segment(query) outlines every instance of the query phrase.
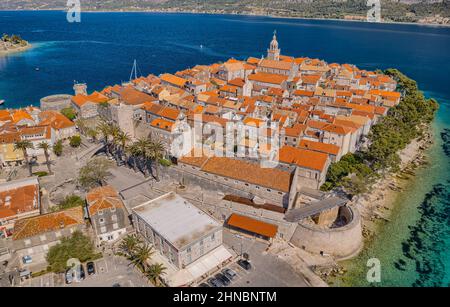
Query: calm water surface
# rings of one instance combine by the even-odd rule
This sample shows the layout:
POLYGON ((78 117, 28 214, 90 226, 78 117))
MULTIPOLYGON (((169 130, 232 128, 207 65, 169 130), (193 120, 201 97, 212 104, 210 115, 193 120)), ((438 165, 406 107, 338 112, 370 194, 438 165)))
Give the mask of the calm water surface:
POLYGON ((449 199, 450 159, 444 152, 440 133, 450 125, 450 28, 408 25, 369 24, 352 22, 318 21, 220 15, 166 14, 140 13, 83 13, 81 23, 68 23, 63 12, 0 12, 0 33, 16 33, 30 41, 35 46, 31 51, 0 58, 0 99, 6 99, 6 107, 17 107, 31 104, 38 105, 40 98, 50 94, 71 93, 74 81, 87 82, 90 90, 100 90, 105 87, 129 79, 132 63, 136 58, 141 74, 172 72, 199 64, 207 64, 232 57, 243 59, 249 56, 261 57, 268 46, 272 33, 276 29, 283 54, 324 59, 329 62, 353 63, 363 69, 371 69, 395 67, 416 80, 427 95, 438 98, 441 106, 434 126, 436 141, 429 153, 431 166, 421 170, 406 192, 400 196, 392 220, 379 234, 377 238, 357 260, 352 262, 350 274, 340 283, 346 285, 365 285, 365 263, 368 258, 377 257, 382 261, 382 285, 437 285, 448 286, 450 277, 449 245, 450 241, 449 199))

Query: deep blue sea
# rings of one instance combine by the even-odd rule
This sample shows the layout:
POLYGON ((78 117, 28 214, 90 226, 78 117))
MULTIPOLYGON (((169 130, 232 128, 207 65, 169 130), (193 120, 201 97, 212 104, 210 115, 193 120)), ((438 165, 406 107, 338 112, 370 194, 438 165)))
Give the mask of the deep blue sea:
MULTIPOLYGON (((6 99, 6 107, 17 107, 31 104, 38 105, 41 97, 52 94, 71 93, 74 81, 87 82, 89 90, 101 90, 106 86, 128 80, 134 59, 137 60, 140 74, 172 72, 199 64, 207 64, 231 58, 244 59, 250 56, 259 57, 265 53, 275 29, 283 54, 324 59, 329 62, 352 63, 364 69, 397 68, 417 81, 426 94, 437 98, 442 105, 434 125, 436 142, 429 154, 431 164, 422 170, 407 192, 398 201, 398 210, 393 220, 361 257, 377 257, 381 259, 384 276, 382 285, 448 285, 450 281, 450 222, 449 203, 450 157, 444 153, 441 132, 450 126, 450 28, 428 26, 286 19, 246 16, 144 13, 82 13, 81 23, 67 23, 65 12, 0 12, 0 33, 19 34, 35 46, 29 51, 0 58, 0 99, 6 99)), ((363 278, 356 275, 350 282, 355 285, 364 285, 363 278)))

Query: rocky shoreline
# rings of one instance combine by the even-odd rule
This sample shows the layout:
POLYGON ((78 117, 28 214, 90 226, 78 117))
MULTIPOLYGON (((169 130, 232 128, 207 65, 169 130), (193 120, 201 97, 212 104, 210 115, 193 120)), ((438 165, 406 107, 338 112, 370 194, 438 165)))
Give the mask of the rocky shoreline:
POLYGON ((401 160, 400 171, 392 174, 387 174, 378 180, 373 186, 371 192, 367 193, 356 198, 349 203, 349 205, 356 208, 360 213, 362 218, 363 234, 366 241, 371 240, 377 231, 377 228, 382 225, 380 222, 388 222, 397 196, 414 176, 417 168, 427 164, 427 158, 425 154, 426 150, 433 144, 433 135, 429 126, 423 136, 414 140, 403 150, 399 154, 401 160))
MULTIPOLYGON (((374 238, 377 233, 386 223, 390 222, 390 216, 394 207, 395 200, 415 175, 416 169, 427 164, 426 150, 433 144, 433 135, 431 131, 431 127, 427 127, 423 136, 414 140, 403 150, 399 154, 401 161, 400 171, 396 173, 388 174, 379 179, 372 187, 371 191, 353 199, 348 205, 356 209, 360 212, 362 224, 362 229, 364 240, 364 245, 360 252, 365 249, 374 238)), ((314 272, 328 284, 333 285, 332 280, 345 275, 347 271, 346 267, 342 266, 339 262, 352 259, 334 259, 338 262, 329 265, 314 267, 314 272)))

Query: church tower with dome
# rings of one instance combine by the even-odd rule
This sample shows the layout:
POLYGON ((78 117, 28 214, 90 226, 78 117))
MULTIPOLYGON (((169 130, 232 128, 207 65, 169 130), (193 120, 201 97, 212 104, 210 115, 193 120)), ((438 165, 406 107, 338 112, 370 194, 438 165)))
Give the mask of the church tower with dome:
POLYGON ((267 52, 267 58, 271 60, 274 60, 279 61, 280 57, 280 51, 276 35, 276 31, 274 31, 273 39, 272 40, 270 44, 270 47, 267 52))

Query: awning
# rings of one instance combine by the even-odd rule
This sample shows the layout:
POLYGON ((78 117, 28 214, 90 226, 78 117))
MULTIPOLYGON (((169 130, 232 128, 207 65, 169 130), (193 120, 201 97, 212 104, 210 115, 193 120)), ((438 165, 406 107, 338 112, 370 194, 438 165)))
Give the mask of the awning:
POLYGON ((228 220, 227 224, 234 227, 242 229, 249 232, 261 235, 270 238, 274 238, 278 230, 278 226, 254 219, 249 217, 236 214, 233 213, 228 220))
POLYGON ((173 287, 185 286, 211 271, 216 269, 221 266, 223 262, 227 261, 234 256, 222 245, 220 246, 190 264, 184 269, 175 272, 169 276, 164 275, 164 278, 172 288, 173 287))

